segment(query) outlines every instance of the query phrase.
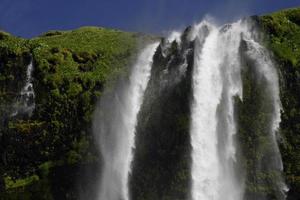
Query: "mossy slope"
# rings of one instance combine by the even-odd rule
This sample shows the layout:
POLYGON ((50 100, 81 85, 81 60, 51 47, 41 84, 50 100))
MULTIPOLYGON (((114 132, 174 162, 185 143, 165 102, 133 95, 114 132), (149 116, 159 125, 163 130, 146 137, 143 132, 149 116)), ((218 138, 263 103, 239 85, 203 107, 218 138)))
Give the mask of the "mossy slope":
POLYGON ((5 199, 19 199, 21 195, 26 199, 36 198, 41 199, 72 199, 79 195, 74 193, 76 179, 82 165, 87 165, 98 162, 98 157, 93 145, 91 130, 91 119, 95 104, 105 85, 121 74, 126 75, 131 58, 135 56, 140 40, 144 42, 146 37, 139 34, 95 27, 84 27, 71 31, 51 31, 39 37, 28 40, 12 36, 4 32, 0 33, 0 105, 1 112, 0 137, 2 158, 0 167, 1 177, 0 186, 2 192, 6 190, 8 195, 3 194, 5 199), (25 114, 12 117, 13 106, 24 84, 26 76, 26 67, 32 60, 34 64, 33 84, 36 95, 35 101, 36 107, 31 117, 25 114), (58 179, 63 181, 60 185, 54 186, 58 179), (35 177, 34 181, 27 181, 31 177, 35 177), (14 185, 14 178, 18 180, 14 185), (46 191, 41 193, 36 191, 46 191), (39 196, 31 196, 35 194, 39 196))

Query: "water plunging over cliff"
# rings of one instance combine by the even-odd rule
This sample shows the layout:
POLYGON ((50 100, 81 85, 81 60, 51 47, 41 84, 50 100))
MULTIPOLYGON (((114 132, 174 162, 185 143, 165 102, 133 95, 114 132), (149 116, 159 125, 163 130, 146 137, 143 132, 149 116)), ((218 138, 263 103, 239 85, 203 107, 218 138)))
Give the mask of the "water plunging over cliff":
POLYGON ((100 110, 94 122, 94 131, 100 142, 99 145, 103 160, 103 165, 98 198, 100 200, 129 200, 128 187, 128 179, 131 168, 130 166, 133 156, 132 150, 134 146, 135 129, 138 113, 143 99, 143 95, 149 79, 153 55, 158 45, 156 42, 155 44, 148 45, 139 55, 135 65, 133 67, 128 81, 125 82, 118 91, 108 97, 101 99, 100 106, 100 110))
MULTIPOLYGON (((222 30, 215 26, 203 21, 202 26, 208 27, 209 33, 202 47, 196 46, 195 55, 195 64, 193 80, 194 98, 192 106, 191 140, 193 149, 192 154, 193 163, 192 166, 192 196, 193 200, 220 200, 237 200, 242 198, 242 185, 237 179, 234 167, 236 160, 236 151, 234 137, 236 133, 236 128, 234 116, 233 99, 236 95, 241 98, 242 94, 240 73, 239 52, 240 33, 242 28, 239 24, 234 24, 226 30, 222 30)), ((196 36, 196 40, 202 36, 196 36)))
MULTIPOLYGON (((192 184, 191 195, 193 200, 242 200, 244 195, 245 179, 247 179, 243 174, 251 174, 256 177, 276 171, 279 177, 282 170, 281 158, 277 143, 275 132, 278 130, 280 121, 280 105, 278 79, 277 73, 272 62, 265 49, 255 41, 254 36, 247 23, 240 21, 236 23, 219 27, 205 21, 198 25, 194 30, 196 37, 194 74, 193 77, 193 95, 191 127, 192 159, 192 184), (237 155, 242 155, 241 151, 238 147, 237 135, 238 125, 236 120, 235 99, 239 98, 241 102, 243 98, 243 84, 242 77, 243 65, 241 55, 242 54, 252 60, 253 65, 248 64, 251 69, 256 71, 255 76, 266 78, 266 85, 265 95, 269 96, 268 100, 262 96, 260 101, 267 100, 272 106, 270 113, 272 117, 263 122, 267 126, 271 124, 266 134, 267 142, 270 143, 269 150, 272 156, 271 161, 262 163, 260 159, 254 158, 250 161, 258 164, 252 168, 255 173, 246 170, 237 162, 237 155), (203 45, 196 45, 204 39, 200 30, 207 26, 209 33, 203 45), (248 50, 244 53, 240 53, 244 50, 240 47, 242 42, 247 43, 248 50)), ((284 199, 285 184, 280 177, 272 186, 274 191, 278 191, 274 195, 279 199, 284 199)), ((263 145, 259 142, 250 148, 257 148, 263 145)), ((260 185, 254 187, 266 186, 271 183, 264 182, 260 185)), ((253 130, 257 137, 260 133, 256 130, 253 130)), ((268 152, 261 152, 263 156, 268 154, 268 152)), ((255 199, 264 199, 264 197, 259 198, 254 196, 255 199)), ((260 112, 266 111, 262 107, 260 112)))
POLYGON ((260 36, 254 23, 249 20, 241 20, 235 23, 219 26, 207 21, 186 29, 183 33, 175 32, 168 38, 161 41, 160 45, 156 44, 150 45, 139 55, 138 60, 131 73, 129 81, 101 99, 100 109, 94 122, 94 130, 99 136, 99 146, 104 161, 98 199, 103 200, 174 199, 209 200, 264 200, 273 199, 284 200, 286 188, 282 175, 283 168, 277 138, 280 120, 281 103, 279 93, 279 80, 276 68, 268 52, 260 43, 260 36))
POLYGON ((33 66, 33 62, 31 61, 26 70, 26 77, 25 84, 20 93, 18 97, 17 101, 14 105, 14 111, 11 116, 15 116, 19 114, 26 114, 30 116, 32 113, 35 107, 35 95, 33 87, 32 78, 33 66))

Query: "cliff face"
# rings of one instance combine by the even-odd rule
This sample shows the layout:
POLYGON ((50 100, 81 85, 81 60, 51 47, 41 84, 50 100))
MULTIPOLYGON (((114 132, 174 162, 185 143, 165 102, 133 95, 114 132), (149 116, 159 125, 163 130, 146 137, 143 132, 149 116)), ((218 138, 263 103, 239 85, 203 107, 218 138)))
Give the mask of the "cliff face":
POLYGON ((0 111, 1 160, 0 165, 1 179, 0 186, 2 193, 7 190, 9 194, 6 198, 18 199, 18 192, 20 196, 27 195, 29 199, 63 199, 67 197, 71 199, 78 195, 70 191, 74 187, 80 171, 81 165, 92 167, 98 162, 98 157, 94 149, 91 131, 91 119, 96 101, 101 94, 105 83, 113 82, 116 77, 126 73, 127 68, 138 47, 138 42, 142 37, 136 34, 93 27, 84 27, 77 30, 66 32, 49 32, 37 38, 29 40, 14 37, 5 33, 0 33, 0 111), (30 116, 26 113, 13 114, 21 92, 26 80, 26 70, 31 61, 33 62, 32 82, 35 93, 35 108, 30 116))
POLYGON ((142 105, 138 118, 138 122, 136 130, 136 142, 135 155, 130 182, 132 197, 133 200, 145 199, 149 200, 154 199, 188 199, 189 194, 190 172, 190 138, 189 133, 190 117, 190 107, 191 97, 193 60, 194 52, 193 42, 189 42, 187 38, 189 27, 181 37, 181 44, 175 41, 170 42, 163 40, 155 53, 150 80, 144 96, 145 101, 142 105))
POLYGON ((279 12, 269 15, 263 16, 259 18, 259 23, 266 34, 266 44, 274 54, 274 58, 278 66, 280 73, 281 98, 283 110, 280 134, 281 134, 281 152, 283 159, 284 170, 286 179, 290 189, 289 194, 289 199, 296 199, 300 192, 300 114, 300 9, 296 8, 279 12))
MULTIPOLYGON (((95 105, 104 88, 120 76, 125 76, 132 57, 136 54, 140 41, 149 40, 140 35, 93 27, 86 27, 66 32, 55 31, 49 32, 39 37, 28 40, 18 38, 0 31, 0 163, 0 199, 53 199, 79 199, 79 194, 91 188, 95 180, 96 175, 85 174, 86 179, 77 180, 87 167, 93 172, 99 165, 99 156, 94 146, 91 131, 91 120, 95 105), (32 115, 21 113, 13 116, 22 88, 26 81, 26 68, 33 61, 33 88, 35 92, 35 108, 32 115)), ((145 95, 149 103, 143 106, 139 115, 140 121, 137 127, 137 139, 136 160, 131 181, 131 191, 137 199, 156 199, 155 195, 164 195, 171 199, 183 199, 188 196, 190 151, 189 138, 189 114, 193 44, 187 43, 180 48, 176 42, 166 47, 163 41, 155 54, 151 79, 145 95), (186 58, 187 70, 184 76, 177 74, 178 67, 184 63, 186 58), (174 66, 170 70, 172 77, 163 74, 163 70, 167 65, 174 66), (160 81, 165 81, 165 88, 157 88, 160 81), (163 176, 159 176, 160 166, 164 168, 163 176), (161 149, 155 155, 151 148, 161 149), (173 83, 174 74, 179 78, 173 83), (159 194, 155 191, 165 191, 164 194, 159 194), (183 51, 187 52, 183 58, 183 51)), ((280 73, 281 97, 283 109, 281 128, 281 148, 286 179, 290 190, 288 199, 296 199, 300 191, 300 9, 293 9, 255 18, 265 34, 264 43, 272 51, 280 73)), ((245 89, 249 101, 244 101, 244 108, 256 110, 250 97, 257 94, 246 85, 245 89)), ((247 110, 239 109, 245 118, 239 119, 241 123, 247 124, 247 110)), ((248 188, 249 192, 259 192, 253 188, 248 188)), ((249 145, 249 153, 252 146, 245 140, 245 146, 249 145)), ((185 41, 184 34, 181 39, 185 41)))

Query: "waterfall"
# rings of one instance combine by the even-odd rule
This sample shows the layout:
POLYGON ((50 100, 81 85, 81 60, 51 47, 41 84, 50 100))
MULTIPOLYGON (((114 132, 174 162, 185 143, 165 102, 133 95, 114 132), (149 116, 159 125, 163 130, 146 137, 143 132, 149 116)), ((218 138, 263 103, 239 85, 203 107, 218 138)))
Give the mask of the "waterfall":
MULTIPOLYGON (((240 20, 235 23, 226 25, 219 27, 207 21, 203 21, 198 25, 194 27, 195 45, 193 83, 193 95, 191 119, 191 126, 192 162, 191 173, 192 177, 191 190, 191 194, 192 200, 240 200, 244 198, 245 182, 245 178, 242 174, 239 164, 237 160, 238 142, 236 139, 238 133, 235 108, 235 98, 243 99, 243 83, 241 75, 243 69, 240 54, 240 46, 243 41, 247 41, 249 50, 245 54, 255 62, 256 69, 258 76, 264 77, 267 81, 267 89, 272 107, 272 118, 267 123, 271 123, 271 127, 268 132, 269 138, 273 152, 273 162, 269 163, 264 163, 264 168, 276 170, 280 173, 282 170, 282 165, 280 153, 277 143, 276 134, 278 130, 280 121, 280 104, 278 80, 277 73, 273 64, 265 49, 254 40, 255 36, 246 22, 240 20), (203 27, 207 27, 209 31, 208 35, 204 38, 202 31, 203 27)), ((285 187, 284 181, 281 179, 276 181, 276 185, 274 189, 280 191, 281 197, 277 195, 278 199, 283 199, 285 187)))
POLYGON ((152 64, 152 58, 159 43, 153 43, 155 44, 148 45, 140 54, 135 64, 132 69, 128 82, 122 84, 121 88, 109 97, 101 99, 100 106, 100 110, 94 121, 94 132, 99 136, 99 145, 103 160, 103 165, 100 183, 100 189, 98 197, 99 200, 126 200, 130 199, 128 189, 128 179, 131 168, 131 164, 133 156, 132 150, 134 146, 135 128, 137 120, 137 116, 143 99, 143 95, 150 77, 150 73, 152 64))
POLYGON ((99 200, 172 199, 213 200, 234 200, 251 199, 262 200, 273 199, 284 200, 287 189, 282 175, 283 167, 278 141, 281 115, 279 80, 276 68, 267 50, 260 43, 259 35, 254 23, 249 20, 240 20, 234 23, 219 26, 205 19, 199 24, 188 28, 182 33, 174 32, 166 39, 161 42, 150 45, 142 51, 133 67, 128 81, 123 81, 117 88, 102 96, 94 123, 94 131, 99 137, 99 145, 103 160, 102 176, 100 182, 99 200), (135 149, 134 163, 132 150, 135 149), (132 195, 130 199, 129 190, 132 195))
POLYGON ((26 77, 25 84, 21 91, 15 104, 14 105, 14 112, 10 115, 13 117, 19 114, 26 114, 30 116, 32 113, 35 107, 35 103, 34 98, 35 100, 35 96, 32 80, 33 82, 32 73, 34 68, 33 66, 33 62, 31 61, 26 70, 26 77))

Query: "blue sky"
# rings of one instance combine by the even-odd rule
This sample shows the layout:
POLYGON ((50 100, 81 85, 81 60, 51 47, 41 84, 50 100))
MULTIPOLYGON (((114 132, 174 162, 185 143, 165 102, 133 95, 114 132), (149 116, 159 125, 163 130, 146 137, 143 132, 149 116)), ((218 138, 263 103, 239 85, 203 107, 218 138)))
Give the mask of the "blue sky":
POLYGON ((243 16, 266 13, 286 8, 300 6, 300 0, 0 0, 0 28, 15 35, 29 38, 40 34, 49 30, 67 30, 89 25, 115 28, 130 31, 135 31, 160 34, 165 31, 182 28, 188 25, 201 20, 207 14, 213 16, 221 22, 228 22, 243 16))

